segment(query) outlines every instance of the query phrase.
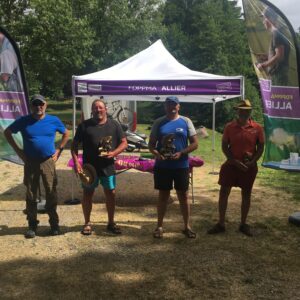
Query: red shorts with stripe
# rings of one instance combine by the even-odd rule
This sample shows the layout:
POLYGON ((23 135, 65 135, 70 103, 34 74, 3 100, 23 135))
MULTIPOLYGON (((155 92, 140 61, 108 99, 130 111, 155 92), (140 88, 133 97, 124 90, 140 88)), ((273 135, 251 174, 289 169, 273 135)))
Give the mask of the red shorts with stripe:
POLYGON ((239 187, 246 190, 251 190, 253 186, 258 170, 257 165, 254 166, 248 169, 246 172, 239 169, 235 166, 231 164, 225 162, 221 167, 220 173, 219 176, 219 182, 218 180, 219 185, 227 187, 239 187))

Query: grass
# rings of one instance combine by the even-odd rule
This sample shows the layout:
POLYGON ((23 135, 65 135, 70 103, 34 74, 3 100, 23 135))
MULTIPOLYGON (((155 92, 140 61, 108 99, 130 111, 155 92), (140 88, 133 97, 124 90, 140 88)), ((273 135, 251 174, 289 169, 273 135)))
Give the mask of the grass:
MULTIPOLYGON (((298 205, 290 201, 285 192, 296 193, 295 186, 298 186, 297 174, 263 168, 259 170, 260 184, 255 185, 249 220, 255 231, 255 237, 251 238, 246 237, 237 232, 240 213, 240 193, 236 188, 231 193, 226 221, 226 233, 216 236, 208 236, 205 231, 217 220, 217 200, 218 193, 217 176, 209 176, 206 172, 206 168, 199 168, 195 176, 195 203, 191 206, 193 228, 198 235, 196 240, 187 240, 181 235, 182 223, 178 201, 169 204, 164 224, 166 231, 163 240, 154 240, 151 235, 156 223, 156 211, 155 206, 157 195, 153 190, 153 180, 151 175, 138 172, 128 172, 118 175, 116 220, 123 230, 123 235, 115 237, 106 234, 105 230, 107 218, 102 192, 99 188, 96 192, 91 221, 95 230, 93 235, 84 237, 79 233, 83 219, 81 207, 63 205, 63 201, 70 196, 71 185, 70 170, 65 167, 70 156, 65 151, 57 164, 57 168, 59 180, 58 191, 60 203, 58 207, 63 235, 49 238, 46 234, 49 228, 47 215, 39 215, 40 224, 37 239, 25 240, 22 235, 27 225, 22 211, 24 207, 24 188, 22 184, 22 168, 1 161, 0 176, 3 180, 0 205, 0 239, 1 299, 123 299, 234 299, 238 300, 253 299, 299 299, 300 282, 299 269, 299 228, 288 224, 287 217, 298 205), (13 183, 5 182, 8 178, 13 179, 13 183), (267 189, 261 189, 261 184, 265 185, 267 189), (284 190, 280 189, 284 184, 284 190)), ((199 148, 195 153, 202 156, 209 168, 211 161, 211 130, 209 138, 199 140, 199 148)), ((224 160, 221 150, 221 134, 217 133, 215 157, 220 163, 224 160)), ((149 125, 138 125, 139 131, 149 134, 149 125)), ((75 184, 75 196, 82 195, 79 184, 75 184)))
POLYGON ((268 168, 260 167, 257 179, 263 185, 279 192, 284 192, 292 195, 293 200, 300 203, 300 187, 299 183, 300 179, 300 173, 292 172, 281 170, 276 170, 268 168))

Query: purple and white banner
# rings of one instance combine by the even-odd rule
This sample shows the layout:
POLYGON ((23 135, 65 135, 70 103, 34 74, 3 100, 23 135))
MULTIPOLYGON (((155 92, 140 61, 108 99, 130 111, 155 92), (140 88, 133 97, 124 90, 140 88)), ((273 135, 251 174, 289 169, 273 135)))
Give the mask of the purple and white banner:
POLYGON ((241 79, 216 79, 212 80, 154 80, 132 81, 109 81, 103 80, 99 81, 89 80, 75 80, 75 91, 76 95, 93 95, 97 94, 112 95, 185 95, 237 95, 237 96, 241 94, 241 79))
POLYGON ((268 1, 264 0, 243 0, 243 4, 245 16, 245 21, 252 60, 259 81, 264 111, 264 125, 266 140, 266 145, 263 162, 263 166, 279 169, 300 171, 300 100, 299 81, 300 53, 295 34, 291 25, 287 19, 280 10, 268 1))
MULTIPOLYGON (((10 125, 13 121, 21 116, 29 114, 28 105, 28 98, 24 73, 20 55, 17 45, 8 33, 4 29, 0 27, 0 159, 6 159, 17 162, 18 160, 15 153, 6 140, 3 133, 6 127, 10 125)), ((23 141, 19 133, 15 138, 17 143, 21 145, 23 141)))

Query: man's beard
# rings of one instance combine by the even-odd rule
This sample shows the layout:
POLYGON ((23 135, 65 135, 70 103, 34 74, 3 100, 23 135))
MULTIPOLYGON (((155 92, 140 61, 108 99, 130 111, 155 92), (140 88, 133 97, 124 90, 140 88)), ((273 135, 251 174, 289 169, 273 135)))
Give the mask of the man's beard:
POLYGON ((94 115, 93 113, 93 118, 96 120, 100 120, 100 121, 104 119, 104 115, 99 113, 95 113, 94 115))

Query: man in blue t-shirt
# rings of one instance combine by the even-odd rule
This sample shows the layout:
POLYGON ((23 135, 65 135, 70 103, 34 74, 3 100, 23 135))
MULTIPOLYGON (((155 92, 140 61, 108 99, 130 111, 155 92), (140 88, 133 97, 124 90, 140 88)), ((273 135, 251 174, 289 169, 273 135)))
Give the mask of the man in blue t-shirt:
POLYGON ((49 216, 49 221, 51 228, 50 235, 59 235, 59 218, 56 210, 57 206, 57 193, 56 189, 57 183, 57 178, 55 164, 68 140, 69 135, 68 131, 58 117, 45 114, 47 104, 43 96, 39 95, 34 95, 31 99, 31 109, 32 113, 26 116, 21 117, 12 123, 4 132, 5 137, 17 154, 24 161, 24 183, 26 187, 26 211, 29 228, 25 235, 26 239, 35 237, 38 223, 37 216, 37 200, 40 176, 42 179, 46 195, 46 210, 49 216), (23 149, 16 143, 12 135, 19 132, 21 133, 23 140, 23 149), (55 150, 55 141, 56 131, 63 135, 59 148, 55 150))
POLYGON ((158 218, 158 223, 153 235, 156 238, 161 238, 163 235, 163 220, 166 210, 168 200, 170 196, 170 190, 173 189, 173 182, 179 200, 184 222, 184 229, 182 232, 189 238, 196 238, 196 233, 192 231, 189 223, 190 217, 190 206, 188 198, 189 176, 189 167, 188 154, 198 148, 198 142, 196 132, 192 122, 189 118, 179 115, 180 104, 178 98, 174 96, 168 96, 165 101, 165 107, 166 115, 154 121, 150 136, 149 149, 156 159, 154 171, 154 187, 159 190, 159 196, 157 208, 158 218))

